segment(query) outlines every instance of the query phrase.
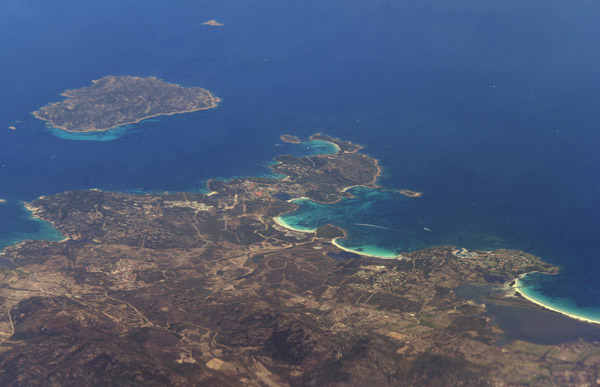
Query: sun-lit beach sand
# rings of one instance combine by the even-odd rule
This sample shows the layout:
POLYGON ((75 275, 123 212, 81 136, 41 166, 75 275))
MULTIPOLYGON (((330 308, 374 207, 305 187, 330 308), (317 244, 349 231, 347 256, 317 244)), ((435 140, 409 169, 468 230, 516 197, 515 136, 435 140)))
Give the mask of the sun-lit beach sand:
POLYGON ((544 308, 567 316, 578 320, 590 323, 600 324, 600 320, 597 320, 582 316, 570 313, 543 302, 533 297, 526 292, 526 287, 522 286, 520 280, 528 274, 524 274, 517 278, 512 286, 513 289, 524 298, 533 303, 544 308))
POLYGON ((403 259, 403 255, 398 255, 391 253, 388 255, 379 254, 375 254, 371 252, 366 253, 361 251, 353 250, 345 247, 341 245, 337 240, 341 238, 334 238, 336 239, 332 240, 332 244, 339 248, 339 249, 352 253, 368 257, 383 259, 403 259))
POLYGON ((405 196, 410 197, 420 197, 424 194, 421 192, 404 189, 397 191, 399 193, 405 196))
MULTIPOLYGON (((56 241, 61 242, 65 242, 71 239, 70 237, 62 235, 58 230, 53 222, 48 220, 44 220, 39 216, 38 211, 39 213, 39 208, 36 207, 30 203, 24 202, 23 201, 23 206, 26 210, 30 212, 31 216, 31 218, 39 222, 46 223, 50 225, 59 235, 63 237, 62 239, 56 241)), ((40 196, 39 198, 44 198, 44 196, 40 196)))
MULTIPOLYGON (((343 246, 337 240, 341 238, 336 238, 332 240, 332 244, 338 248, 345 251, 363 256, 382 259, 400 259, 404 258, 400 255, 396 255, 391 253, 388 255, 378 254, 374 254, 370 252, 363 252, 350 249, 343 246)), ((316 232, 316 229, 302 229, 294 227, 285 222, 280 216, 273 218, 275 223, 282 227, 293 231, 305 233, 312 233, 316 232)), ((299 200, 297 199, 291 199, 294 200, 299 200)))
POLYGON ((342 192, 346 192, 351 189, 358 187, 372 188, 366 185, 352 185, 354 186, 349 186, 342 189, 342 192))

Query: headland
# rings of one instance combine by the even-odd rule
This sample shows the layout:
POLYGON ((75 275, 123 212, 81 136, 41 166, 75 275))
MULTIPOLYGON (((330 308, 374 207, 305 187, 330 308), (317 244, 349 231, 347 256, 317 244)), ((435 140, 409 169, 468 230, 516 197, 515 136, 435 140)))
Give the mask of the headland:
POLYGON ((208 90, 197 87, 186 87, 165 82, 154 77, 108 76, 92 81, 92 86, 65 91, 60 95, 66 98, 63 101, 49 104, 32 113, 37 118, 46 122, 50 126, 67 132, 82 133, 105 131, 129 124, 134 124, 149 118, 159 116, 186 113, 215 108, 221 100, 211 94, 208 90))

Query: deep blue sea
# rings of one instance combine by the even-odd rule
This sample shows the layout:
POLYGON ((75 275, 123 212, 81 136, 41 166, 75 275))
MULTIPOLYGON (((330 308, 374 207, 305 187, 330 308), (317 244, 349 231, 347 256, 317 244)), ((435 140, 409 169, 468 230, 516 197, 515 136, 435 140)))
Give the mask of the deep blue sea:
POLYGON ((267 165, 280 152, 301 152, 290 145, 276 146, 284 132, 304 137, 319 131, 365 145, 365 152, 380 160, 383 169, 382 191, 357 190, 355 199, 324 208, 303 204, 304 221, 315 224, 333 218, 350 232, 344 246, 399 251, 447 244, 475 248, 509 247, 525 250, 561 267, 560 275, 550 278, 529 278, 528 291, 550 300, 562 297, 571 312, 586 309, 600 320, 600 97, 600 2, 593 0, 474 1, 332 0, 281 1, 127 0, 101 2, 65 0, 5 0, 0 3, 0 86, 0 198, 9 200, 0 206, 0 247, 25 238, 60 239, 46 223, 32 221, 19 202, 67 190, 93 188, 134 192, 202 190, 207 178, 270 174, 267 165), (106 135, 86 138, 60 135, 29 114, 49 102, 59 101, 62 90, 82 87, 107 74, 158 77, 170 82, 207 88, 224 100, 217 109, 150 120, 106 135), (423 197, 412 199, 393 193, 391 189, 409 189, 424 192, 423 197), (209 18, 225 23, 221 28, 200 25, 209 18))

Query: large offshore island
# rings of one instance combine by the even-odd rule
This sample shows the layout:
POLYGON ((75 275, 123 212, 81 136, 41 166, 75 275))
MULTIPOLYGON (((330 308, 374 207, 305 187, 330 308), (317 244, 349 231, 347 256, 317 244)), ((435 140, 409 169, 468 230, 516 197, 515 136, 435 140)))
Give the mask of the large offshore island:
POLYGON ((497 345, 504 333, 486 313, 487 305, 460 297, 457 289, 468 285, 504 287, 503 295, 486 297, 485 304, 533 306, 510 290, 509 283, 524 273, 535 271, 553 273, 556 269, 536 257, 514 250, 472 251, 454 247, 439 247, 402 254, 398 259, 382 259, 354 254, 340 249, 331 241, 344 236, 344 230, 326 224, 308 233, 286 228, 276 222, 277 217, 298 207, 288 199, 302 197, 328 204, 352 194, 346 188, 359 185, 375 188, 380 170, 376 160, 362 153, 360 145, 317 134, 311 138, 336 144, 337 153, 300 157, 283 154, 271 168, 286 178, 238 178, 226 181, 213 180, 208 183, 209 193, 126 194, 92 190, 67 192, 41 198, 26 205, 36 217, 51 222, 66 238, 61 242, 26 241, 4 250, 0 277, 0 385, 17 385, 29 380, 45 380, 50 384, 97 385, 250 385, 254 386, 325 385, 593 385, 600 375, 600 344, 581 340, 542 345, 517 340, 497 345))
POLYGON ((93 81, 91 86, 65 91, 60 95, 66 97, 63 101, 49 104, 32 113, 36 118, 46 121, 48 125, 68 132, 75 132, 79 133, 105 131, 125 125, 139 122, 145 119, 157 116, 192 112, 215 108, 221 100, 213 95, 208 90, 198 87, 185 87, 175 84, 165 82, 154 77, 106 76, 100 79, 93 81))

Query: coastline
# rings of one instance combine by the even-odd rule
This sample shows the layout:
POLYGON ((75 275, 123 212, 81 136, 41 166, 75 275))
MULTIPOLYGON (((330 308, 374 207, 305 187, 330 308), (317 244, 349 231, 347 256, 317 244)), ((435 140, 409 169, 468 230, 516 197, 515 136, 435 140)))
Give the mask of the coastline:
POLYGON ((310 198, 303 196, 302 197, 292 198, 285 201, 289 203, 294 203, 295 201, 306 200, 313 201, 310 198))
POLYGON ((600 320, 596 320, 582 316, 570 313, 550 305, 539 300, 527 294, 522 289, 526 289, 525 287, 520 285, 520 279, 531 273, 525 273, 520 276, 514 280, 514 284, 511 286, 514 290, 518 294, 528 301, 545 309, 564 315, 577 320, 582 321, 589 323, 596 324, 600 324, 600 320))
POLYGON ((15 230, 15 232, 5 235, 0 240, 0 255, 3 255, 6 248, 21 246, 27 241, 65 242, 71 239, 58 230, 53 223, 41 218, 38 213, 38 208, 27 202, 21 201, 11 201, 9 205, 13 207, 18 207, 19 212, 18 217, 22 217, 25 222, 34 222, 39 225, 37 230, 33 231, 25 231, 15 230))
POLYGON ((170 116, 178 114, 190 113, 205 110, 209 110, 218 107, 218 104, 222 101, 220 98, 213 96, 207 89, 207 93, 211 96, 212 100, 210 105, 194 109, 179 111, 168 113, 160 113, 143 117, 139 119, 133 121, 121 123, 109 127, 97 129, 82 131, 73 131, 59 125, 54 124, 52 120, 40 117, 38 111, 32 112, 32 115, 36 118, 43 121, 52 128, 58 129, 70 133, 77 133, 82 134, 103 132, 119 128, 124 126, 129 125, 135 124, 147 119, 155 117, 164 116, 170 116))
MULTIPOLYGON (((348 252, 363 256, 372 258, 392 260, 395 259, 403 259, 402 255, 389 256, 385 256, 361 252, 350 249, 343 246, 337 241, 340 237, 332 239, 331 243, 339 249, 348 252)), ((288 229, 292 231, 304 233, 315 233, 317 229, 302 229, 296 228, 290 225, 280 218, 279 216, 273 218, 274 222, 281 227, 288 229)), ((345 235, 347 233, 343 230, 345 235)), ((295 198, 290 200, 296 200, 295 198)))
POLYGON ((360 184, 359 185, 355 185, 346 187, 341 190, 341 192, 345 192, 344 193, 351 189, 358 187, 371 188, 376 188, 378 187, 373 187, 368 185, 360 184))
MULTIPOLYGON (((57 233, 63 237, 63 239, 54 241, 60 243, 65 242, 72 239, 68 236, 63 235, 53 222, 42 218, 38 214, 39 208, 32 205, 31 202, 21 202, 23 206, 26 210, 30 212, 30 216, 34 221, 45 223, 51 226, 57 233)), ((44 196, 40 196, 38 199, 44 198, 44 196)))
POLYGON ((423 193, 421 192, 404 189, 400 189, 402 190, 398 190, 394 191, 396 192, 403 195, 408 197, 415 198, 422 197, 423 195, 423 193))
POLYGON ((302 145, 306 145, 309 147, 313 146, 317 143, 320 143, 324 145, 322 146, 330 146, 334 148, 331 152, 323 153, 316 153, 308 156, 330 155, 334 155, 337 154, 341 152, 341 150, 338 145, 330 141, 323 140, 319 139, 309 139, 308 141, 297 143, 293 143, 291 144, 302 145))
POLYGON ((380 165, 379 164, 379 160, 375 158, 373 158, 375 165, 377 169, 377 172, 374 177, 371 183, 373 186, 373 188, 380 188, 380 187, 377 183, 378 178, 380 177, 382 173, 382 169, 380 165))
POLYGON ((398 260, 403 259, 402 255, 386 256, 388 257, 379 255, 366 253, 353 250, 345 247, 341 245, 336 241, 341 238, 337 237, 339 238, 334 238, 331 242, 333 245, 342 250, 352 253, 367 257, 380 259, 393 260, 398 260))
POLYGON ((50 133, 55 136, 62 139, 74 141, 111 141, 122 137, 128 132, 132 130, 132 125, 126 125, 107 130, 90 132, 72 132, 57 128, 46 122, 45 126, 50 133))
POLYGON ((301 229, 295 228, 291 226, 281 219, 280 216, 275 216, 277 217, 273 217, 273 221, 278 225, 284 228, 294 231, 304 233, 315 233, 317 229, 301 229))
POLYGON ((296 136, 288 134, 284 134, 280 136, 280 139, 284 142, 292 144, 299 144, 301 143, 300 139, 296 136))
POLYGON ((319 139, 309 139, 312 141, 320 141, 331 144, 336 150, 336 152, 334 154, 340 153, 341 152, 341 148, 335 143, 330 141, 319 139))

